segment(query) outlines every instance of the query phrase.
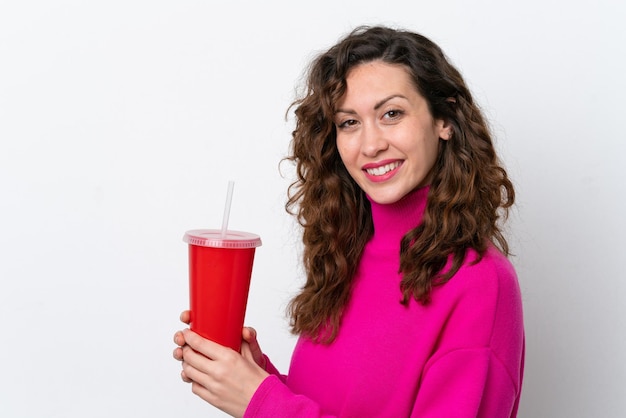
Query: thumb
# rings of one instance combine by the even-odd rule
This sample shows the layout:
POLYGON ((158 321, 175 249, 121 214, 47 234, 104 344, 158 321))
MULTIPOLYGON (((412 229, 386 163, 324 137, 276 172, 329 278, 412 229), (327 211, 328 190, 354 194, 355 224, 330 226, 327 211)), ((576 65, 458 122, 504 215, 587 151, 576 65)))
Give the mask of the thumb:
POLYGON ((243 356, 253 361, 262 368, 265 369, 266 361, 261 349, 257 340, 257 334, 255 329, 250 327, 245 327, 242 332, 242 335, 245 342, 242 346, 242 350, 241 352, 243 356))

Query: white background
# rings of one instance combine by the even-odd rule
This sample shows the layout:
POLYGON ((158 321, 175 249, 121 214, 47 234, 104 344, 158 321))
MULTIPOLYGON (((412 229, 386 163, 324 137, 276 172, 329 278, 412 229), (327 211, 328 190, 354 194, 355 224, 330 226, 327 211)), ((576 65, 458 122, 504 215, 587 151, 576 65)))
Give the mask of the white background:
POLYGON ((491 122, 501 154, 518 190, 518 201, 508 229, 524 299, 527 340, 527 363, 520 417, 623 417, 626 409, 626 286, 623 268, 626 229, 624 104, 626 93, 626 18, 624 2, 594 1, 341 1, 337 0, 241 2, 179 1, 1 1, 0 16, 0 417, 215 417, 223 415, 194 396, 179 378, 180 365, 171 358, 173 332, 182 327, 176 317, 187 305, 187 252, 181 236, 188 229, 220 226, 228 179, 236 181, 230 227, 260 234, 264 242, 257 252, 246 323, 257 327, 263 348, 285 372, 294 343, 284 314, 286 304, 302 282, 298 252, 299 232, 282 207, 292 172, 286 164, 282 177, 277 165, 287 151, 293 121, 284 117, 308 61, 356 25, 383 23, 419 31, 440 44, 465 77, 491 122))

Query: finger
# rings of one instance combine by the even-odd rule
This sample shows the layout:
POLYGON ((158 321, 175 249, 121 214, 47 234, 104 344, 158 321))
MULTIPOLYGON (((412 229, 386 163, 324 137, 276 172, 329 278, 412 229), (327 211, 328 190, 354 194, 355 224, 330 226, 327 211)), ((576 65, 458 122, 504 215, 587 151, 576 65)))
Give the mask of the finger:
POLYGON ((194 350, 188 346, 183 347, 183 356, 182 369, 186 379, 203 384, 205 384, 209 376, 213 376, 214 370, 214 362, 194 350))
POLYGON ((202 361, 211 361, 196 352, 192 349, 187 346, 182 349, 183 353, 182 367, 181 378, 185 381, 192 381, 196 379, 200 379, 202 374, 208 369, 206 365, 202 366, 202 361), (200 359, 197 357, 201 357, 200 359))
POLYGON ((257 340, 256 339, 257 334, 255 329, 251 327, 244 327, 242 331, 242 336, 245 341, 249 343, 250 343, 257 340))
POLYGON ((181 379, 186 383, 192 383, 193 381, 187 377, 187 376, 184 370, 182 370, 180 376, 181 374, 181 379))
POLYGON ((193 393, 202 399, 218 408, 222 409, 220 403, 220 399, 217 397, 210 391, 201 384, 192 380, 191 385, 192 393, 193 393))
POLYGON ((183 359, 183 351, 181 347, 178 347, 173 350, 173 356, 175 360, 182 361, 183 359))
POLYGON ((184 344, 185 346, 185 341, 183 333, 181 331, 177 331, 174 335, 173 341, 174 339, 175 344, 182 347, 184 344))
POLYGON ((188 324, 190 323, 190 310, 184 310, 180 315, 180 319, 183 323, 188 324))
POLYGON ((257 334, 255 329, 250 327, 245 327, 242 332, 242 336, 244 340, 241 351, 242 355, 246 358, 253 361, 262 368, 265 369, 266 365, 266 360, 264 356, 257 340, 257 334))
POLYGON ((215 368, 216 362, 199 351, 198 351, 189 345, 187 345, 182 348, 183 354, 183 369, 188 377, 192 380, 203 382, 204 376, 202 375, 213 375, 215 372, 215 368))
MULTIPOLYGON (((180 348, 182 353, 182 359, 183 363, 191 365, 195 368, 201 368, 200 364, 204 361, 211 361, 207 357, 203 355, 188 345, 184 345, 186 346, 180 348)), ((206 369, 206 367, 202 367, 202 369, 206 369)))
POLYGON ((255 359, 254 354, 251 349, 251 346, 247 342, 243 342, 241 346, 241 355, 248 360, 252 362, 256 363, 255 359))
POLYGON ((222 358, 230 351, 234 351, 232 349, 225 347, 219 344, 204 338, 189 329, 186 329, 182 331, 185 342, 189 346, 194 350, 202 354, 207 358, 215 360, 222 358))

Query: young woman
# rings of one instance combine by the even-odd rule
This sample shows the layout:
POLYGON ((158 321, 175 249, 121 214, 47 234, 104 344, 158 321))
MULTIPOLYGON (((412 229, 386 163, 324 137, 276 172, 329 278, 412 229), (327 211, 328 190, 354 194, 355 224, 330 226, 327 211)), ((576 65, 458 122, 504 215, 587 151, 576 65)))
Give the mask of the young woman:
MULTIPOLYGON (((290 159, 296 164, 298 178, 290 188, 287 208, 296 215, 303 228, 305 285, 290 305, 292 330, 299 335, 288 375, 281 375, 259 348, 253 328, 244 328, 241 354, 204 339, 186 329, 175 334, 174 357, 183 363, 182 377, 197 395, 235 417, 516 417, 521 390, 524 355, 524 335, 520 290, 500 223, 514 201, 514 189, 496 155, 488 127, 458 71, 450 64, 438 46, 420 34, 383 27, 358 28, 316 59, 310 68, 306 95, 295 103, 296 122, 290 159)), ((188 323, 188 311, 180 319, 188 323)))

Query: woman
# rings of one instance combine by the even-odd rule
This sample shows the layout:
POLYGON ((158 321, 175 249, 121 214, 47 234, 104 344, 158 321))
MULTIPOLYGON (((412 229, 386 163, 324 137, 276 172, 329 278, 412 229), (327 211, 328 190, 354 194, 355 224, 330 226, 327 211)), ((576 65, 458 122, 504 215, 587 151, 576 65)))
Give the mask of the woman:
MULTIPOLYGON (((182 379, 192 383, 194 393, 235 417, 516 417, 521 390, 524 353, 524 336, 520 290, 499 223, 514 201, 514 189, 498 159, 486 124, 459 72, 449 63, 439 47, 419 34, 382 27, 358 28, 314 61, 309 71, 307 95, 295 103, 296 126, 290 159, 296 163, 298 179, 291 185, 287 207, 301 221, 307 282, 290 304, 292 330, 299 335, 288 375, 281 375, 261 352, 253 329, 244 328, 242 355, 203 339, 189 330, 176 333, 174 357, 183 362, 182 379)), ((188 323, 187 311, 180 318, 188 323)))

